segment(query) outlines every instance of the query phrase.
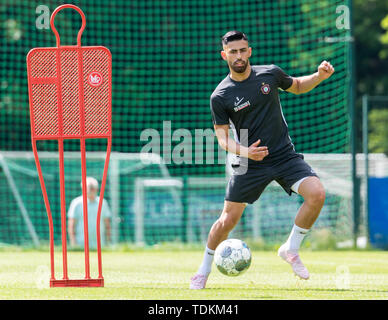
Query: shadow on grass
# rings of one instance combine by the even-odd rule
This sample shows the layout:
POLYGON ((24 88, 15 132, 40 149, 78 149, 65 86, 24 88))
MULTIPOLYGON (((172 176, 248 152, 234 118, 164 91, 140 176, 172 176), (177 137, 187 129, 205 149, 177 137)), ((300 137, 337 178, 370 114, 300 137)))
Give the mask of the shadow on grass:
MULTIPOLYGON (((240 290, 252 292, 257 291, 273 291, 296 292, 303 292, 307 291, 318 292, 325 292, 348 293, 354 292, 361 293, 388 293, 388 289, 386 290, 372 290, 354 289, 320 288, 244 288, 240 290)), ((188 288, 183 288, 178 286, 176 287, 151 287, 135 286, 131 286, 130 289, 154 290, 175 290, 195 292, 205 292, 214 291, 223 292, 238 291, 237 287, 210 287, 203 290, 205 291, 199 290, 192 290, 188 288)))
MULTIPOLYGON (((370 292, 377 293, 387 293, 388 295, 388 289, 386 290, 374 290, 352 289, 343 289, 331 288, 333 289, 327 288, 244 288, 244 291, 253 291, 257 290, 266 291, 275 291, 273 290, 280 291, 295 292, 299 291, 303 291, 324 292, 355 292, 362 293, 360 292, 372 293, 370 292)), ((228 288, 222 287, 224 288, 208 288, 206 289, 219 290, 233 290, 233 288, 228 288)))

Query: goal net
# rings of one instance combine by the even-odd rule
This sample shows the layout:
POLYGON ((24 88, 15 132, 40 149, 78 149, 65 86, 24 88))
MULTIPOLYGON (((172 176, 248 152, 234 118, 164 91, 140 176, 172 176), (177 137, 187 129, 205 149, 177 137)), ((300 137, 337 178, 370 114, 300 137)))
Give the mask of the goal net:
MULTIPOLYGON (((348 238, 352 228, 350 209, 350 124, 349 109, 351 74, 351 36, 346 13, 350 0, 333 1, 299 0, 293 1, 179 0, 159 1, 94 0, 73 2, 86 14, 87 27, 82 37, 83 45, 103 45, 112 52, 112 156, 108 174, 106 197, 112 211, 112 243, 133 242, 151 244, 166 241, 203 241, 212 223, 221 210, 227 177, 215 139, 205 144, 207 137, 193 139, 198 131, 213 130, 209 106, 210 94, 229 71, 220 54, 221 38, 228 30, 242 30, 248 37, 252 52, 251 65, 275 64, 294 77, 314 73, 322 60, 329 60, 336 70, 332 77, 307 94, 295 95, 280 91, 282 107, 296 151, 303 154, 321 176, 328 191, 328 198, 316 228, 330 227, 338 238, 348 238), (146 164, 132 156, 143 152, 146 144, 163 159, 163 164, 146 164), (214 163, 206 158, 209 153, 214 155, 214 163)), ((48 231, 47 220, 34 162, 30 154, 31 144, 26 67, 26 55, 31 48, 55 46, 55 37, 49 28, 48 17, 61 1, 48 0, 41 4, 28 0, 8 1, 1 3, 0 12, 2 33, 0 51, 0 147, 3 157, 0 173, 1 200, 0 243, 36 244, 46 240, 48 231)), ((271 184, 257 204, 248 208, 235 232, 245 237, 261 238, 265 241, 279 241, 291 227, 293 218, 301 200, 297 197, 288 197, 271 184)), ((59 230, 58 166, 56 162, 57 145, 43 142, 38 145, 55 222, 54 229, 59 230)), ((79 145, 65 141, 66 204, 80 194, 80 180, 79 145)), ((56 27, 64 45, 74 44, 81 22, 79 15, 71 10, 64 10, 56 16, 56 27)), ((85 147, 93 159, 88 160, 88 173, 101 181, 102 161, 98 152, 105 150, 105 145, 91 139, 85 147)))
MULTIPOLYGON (((124 243, 153 244, 164 242, 186 242, 195 243, 204 242, 211 226, 221 213, 228 176, 228 171, 218 177, 198 176, 173 177, 158 156, 146 154, 112 153, 109 168, 105 197, 111 210, 112 239, 110 244, 124 243)), ((32 152, 0 152, 0 244, 39 245, 48 244, 48 222, 32 152)), ((321 178, 327 193, 325 204, 313 230, 327 230, 338 243, 352 239, 354 221, 351 208, 352 187, 351 176, 351 154, 306 154, 305 158, 321 178)), ((262 241, 269 244, 283 241, 291 229, 295 215, 303 200, 299 195, 288 196, 275 182, 270 184, 257 202, 248 206, 232 235, 253 241, 262 241)), ((58 154, 54 152, 41 152, 40 159, 54 221, 54 236, 56 244, 60 244, 60 214, 59 167, 58 154)), ((65 158, 66 206, 68 210, 72 199, 81 194, 81 175, 80 154, 76 152, 67 152, 65 158)), ((100 181, 106 153, 98 152, 87 152, 87 173, 100 181)), ((369 154, 370 176, 383 176, 388 174, 388 158, 383 154, 369 154)), ((358 175, 363 176, 363 154, 358 154, 358 175)), ((365 218, 361 218, 361 235, 365 235, 365 218)), ((363 189, 365 184, 361 184, 361 194, 364 195, 363 189)))

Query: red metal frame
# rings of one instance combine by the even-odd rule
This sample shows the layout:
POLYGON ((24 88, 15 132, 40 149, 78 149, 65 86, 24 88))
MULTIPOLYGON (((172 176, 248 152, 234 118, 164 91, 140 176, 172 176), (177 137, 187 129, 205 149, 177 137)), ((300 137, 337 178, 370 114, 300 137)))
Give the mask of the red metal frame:
POLYGON ((56 38, 56 47, 44 48, 34 48, 27 54, 27 68, 29 93, 32 146, 48 218, 50 243, 50 262, 51 268, 50 287, 104 287, 104 280, 102 272, 100 221, 110 155, 112 134, 111 123, 111 53, 107 48, 100 46, 81 46, 81 37, 86 25, 85 16, 81 9, 74 5, 66 4, 57 7, 51 16, 50 22, 51 28, 56 38), (80 139, 82 178, 82 187, 83 203, 87 204, 86 176, 86 157, 85 140, 98 138, 107 138, 107 151, 100 193, 97 217, 97 231, 98 278, 93 280, 90 276, 88 220, 87 205, 83 205, 84 231, 85 279, 69 279, 68 273, 67 256, 66 214, 64 170, 64 153, 63 144, 66 139, 80 139), (61 223, 63 270, 63 279, 55 279, 54 256, 54 231, 52 215, 37 150, 37 140, 58 140, 60 185, 61 223), (65 8, 75 9, 81 15, 82 24, 77 37, 77 45, 67 46, 60 46, 60 38, 54 24, 56 13, 65 8), (105 74, 102 85, 89 87, 84 75, 88 67, 105 74), (77 102, 72 93, 76 85, 78 89, 77 102), (76 73, 79 80, 74 80, 76 73))

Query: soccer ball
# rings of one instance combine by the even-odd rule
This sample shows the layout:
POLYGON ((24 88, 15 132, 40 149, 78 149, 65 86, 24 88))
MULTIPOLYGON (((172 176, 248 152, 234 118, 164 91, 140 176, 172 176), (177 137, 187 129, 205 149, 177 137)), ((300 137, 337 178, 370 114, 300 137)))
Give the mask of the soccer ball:
POLYGON ((249 248, 246 243, 241 240, 237 239, 227 239, 220 244, 216 249, 214 259, 216 265, 219 271, 225 275, 230 276, 236 276, 240 275, 246 271, 249 267, 251 263, 251 253, 249 248))

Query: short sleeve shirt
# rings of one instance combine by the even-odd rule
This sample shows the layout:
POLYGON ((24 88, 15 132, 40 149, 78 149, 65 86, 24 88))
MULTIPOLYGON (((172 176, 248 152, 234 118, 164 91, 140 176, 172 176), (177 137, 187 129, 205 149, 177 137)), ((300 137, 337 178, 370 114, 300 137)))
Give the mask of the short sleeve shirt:
MULTIPOLYGON (((292 84, 293 80, 291 76, 287 75, 281 68, 275 65, 260 65, 251 67, 251 72, 248 78, 242 81, 235 81, 231 79, 229 75, 219 84, 212 94, 210 100, 210 106, 213 123, 217 125, 222 125, 229 124, 233 130, 236 141, 243 145, 248 146, 260 139, 261 141, 260 145, 268 147, 269 155, 258 163, 270 163, 279 159, 286 153, 290 151, 296 152, 289 136, 288 127, 282 111, 279 95, 279 89, 284 90, 288 89, 292 84), (240 133, 243 132, 242 129, 246 129, 248 133, 247 139, 241 139, 240 133)), ((248 164, 257 165, 257 161, 249 159, 248 164)))
MULTIPOLYGON (((72 218, 75 219, 75 232, 76 240, 78 245, 83 246, 84 242, 83 212, 83 198, 84 197, 80 196, 72 200, 68 212, 68 218, 72 218)), ((99 197, 96 197, 94 201, 87 200, 88 204, 88 220, 89 242, 89 247, 93 249, 97 249, 97 236, 96 232, 97 216, 99 200, 99 197)), ((100 226, 101 242, 103 246, 105 243, 105 223, 104 219, 112 217, 111 212, 107 202, 104 198, 103 200, 101 212, 101 222, 100 226)))

